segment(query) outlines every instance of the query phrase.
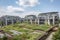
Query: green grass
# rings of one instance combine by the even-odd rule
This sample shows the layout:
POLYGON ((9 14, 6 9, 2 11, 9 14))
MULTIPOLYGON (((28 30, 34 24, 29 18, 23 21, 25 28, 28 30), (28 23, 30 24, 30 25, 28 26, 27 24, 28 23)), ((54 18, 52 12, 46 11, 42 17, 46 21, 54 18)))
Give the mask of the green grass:
POLYGON ((10 34, 14 34, 13 33, 9 31, 11 30, 15 30, 19 32, 20 32, 24 33, 20 35, 15 35, 13 38, 13 40, 19 40, 17 39, 22 40, 34 40, 39 36, 43 34, 40 32, 36 33, 32 33, 36 30, 48 31, 46 30, 50 28, 50 26, 46 25, 41 25, 33 24, 21 23, 22 24, 17 24, 5 26, 1 28, 0 29, 0 30, 4 30, 6 32, 10 34))
POLYGON ((51 26, 46 25, 42 25, 32 24, 23 24, 25 28, 31 29, 34 30, 38 30, 47 31, 47 28, 48 30, 51 26))

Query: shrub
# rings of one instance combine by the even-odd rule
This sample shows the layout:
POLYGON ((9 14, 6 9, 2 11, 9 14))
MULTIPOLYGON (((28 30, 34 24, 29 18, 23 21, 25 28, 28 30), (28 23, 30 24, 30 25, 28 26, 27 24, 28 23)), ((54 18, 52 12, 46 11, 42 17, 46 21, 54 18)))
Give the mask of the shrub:
POLYGON ((3 40, 7 40, 9 39, 5 36, 4 35, 3 40))
POLYGON ((60 40, 60 27, 59 29, 53 36, 53 40, 60 40))

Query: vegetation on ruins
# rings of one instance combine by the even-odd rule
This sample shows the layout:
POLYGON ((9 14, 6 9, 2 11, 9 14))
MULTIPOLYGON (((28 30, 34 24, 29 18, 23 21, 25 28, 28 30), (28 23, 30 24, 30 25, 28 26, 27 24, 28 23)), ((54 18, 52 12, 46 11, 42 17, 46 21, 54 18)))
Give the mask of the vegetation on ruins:
POLYGON ((60 27, 57 32, 53 35, 53 40, 60 40, 60 27))
POLYGON ((20 24, 17 23, 13 25, 12 24, 10 25, 5 26, 1 28, 0 29, 1 30, 2 30, 7 33, 11 35, 13 35, 13 36, 12 40, 34 40, 38 37, 42 35, 43 35, 44 31, 46 31, 51 27, 48 25, 40 25, 34 24, 22 23, 18 23, 20 24), (12 30, 19 32, 21 34, 16 34, 18 35, 14 34, 14 32, 9 31, 12 30), (41 31, 43 32, 40 32, 41 31))

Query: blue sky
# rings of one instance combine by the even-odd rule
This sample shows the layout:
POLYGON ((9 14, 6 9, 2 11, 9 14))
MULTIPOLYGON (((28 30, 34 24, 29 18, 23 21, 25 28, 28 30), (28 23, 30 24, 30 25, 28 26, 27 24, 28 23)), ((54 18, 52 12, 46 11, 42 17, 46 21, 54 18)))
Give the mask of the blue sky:
POLYGON ((7 15, 13 15, 23 17, 26 15, 32 14, 37 15, 42 12, 51 12, 55 11, 60 12, 60 0, 0 0, 0 16, 7 15))

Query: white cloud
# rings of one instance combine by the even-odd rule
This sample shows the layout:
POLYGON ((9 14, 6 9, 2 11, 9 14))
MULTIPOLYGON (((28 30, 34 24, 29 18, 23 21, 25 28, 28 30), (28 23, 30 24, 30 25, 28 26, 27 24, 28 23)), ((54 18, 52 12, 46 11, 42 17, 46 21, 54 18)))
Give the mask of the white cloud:
POLYGON ((7 9, 8 12, 12 12, 19 11, 24 11, 24 9, 19 7, 8 6, 7 9))
POLYGON ((37 11, 33 11, 21 13, 10 12, 3 8, 0 8, 0 17, 6 15, 18 16, 23 18, 27 15, 36 15, 36 16, 40 13, 42 12, 37 11))
POLYGON ((36 6, 38 4, 40 4, 39 0, 20 0, 15 2, 17 3, 17 4, 24 7, 31 6, 29 7, 36 6))
POLYGON ((21 14, 20 17, 24 18, 26 15, 34 15, 38 16, 38 14, 42 12, 38 11, 29 11, 31 12, 26 12, 21 14))
POLYGON ((50 2, 53 2, 55 0, 50 0, 50 2))
POLYGON ((0 7, 0 17, 4 15, 11 15, 16 16, 20 16, 21 12, 22 12, 26 11, 24 9, 19 7, 8 6, 4 8, 2 7, 0 7))
POLYGON ((36 4, 40 4, 38 0, 19 0, 15 2, 20 6, 23 6, 21 7, 17 7, 11 6, 3 7, 5 8, 0 7, 0 16, 7 15, 11 15, 16 16, 25 17, 27 15, 34 15, 32 14, 37 15, 40 13, 33 11, 29 12, 25 12, 24 6, 25 7, 32 7, 38 5, 36 4), (22 13, 19 12, 24 12, 22 13))

